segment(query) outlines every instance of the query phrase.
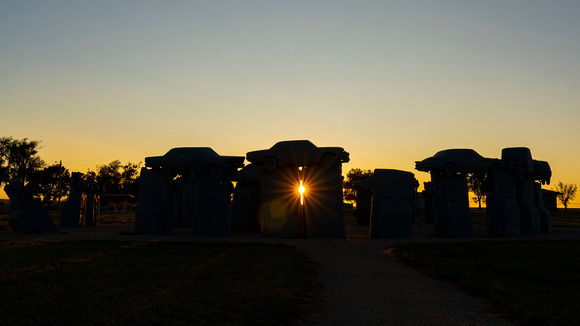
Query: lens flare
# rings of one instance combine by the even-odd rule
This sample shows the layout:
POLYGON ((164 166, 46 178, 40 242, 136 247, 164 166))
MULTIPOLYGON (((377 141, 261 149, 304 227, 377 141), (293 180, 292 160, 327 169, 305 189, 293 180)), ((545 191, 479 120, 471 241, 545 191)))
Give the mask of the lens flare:
POLYGON ((302 206, 304 202, 303 200, 304 198, 305 187, 303 186, 303 182, 301 179, 300 184, 300 185, 298 189, 298 190, 300 194, 300 202, 302 206))

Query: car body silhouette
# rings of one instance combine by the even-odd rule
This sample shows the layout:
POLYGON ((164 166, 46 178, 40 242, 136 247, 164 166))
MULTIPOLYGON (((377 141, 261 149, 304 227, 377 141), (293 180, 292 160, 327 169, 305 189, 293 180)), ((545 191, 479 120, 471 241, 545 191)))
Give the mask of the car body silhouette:
POLYGON ((541 161, 533 159, 530 149, 526 147, 512 147, 502 149, 502 161, 507 167, 511 171, 521 180, 524 180, 527 175, 539 181, 543 184, 550 184, 552 173, 549 163, 545 161, 541 161))
POLYGON ((500 170, 500 165, 501 163, 499 159, 483 157, 474 150, 472 149, 446 149, 438 152, 434 155, 421 161, 416 161, 415 164, 417 170, 427 172, 437 172, 449 176, 454 175, 457 173, 490 173, 493 175, 498 175, 500 170))
POLYGON ((208 147, 182 147, 170 149, 164 156, 145 157, 145 166, 153 168, 160 168, 162 175, 167 176, 178 174, 186 174, 193 172, 208 171, 212 177, 218 178, 222 176, 224 171, 229 170, 236 170, 243 167, 244 160, 244 156, 221 156, 212 149, 208 147))
POLYGON ((321 165, 329 169, 339 163, 345 163, 349 161, 349 153, 345 151, 342 147, 318 147, 308 140, 292 140, 290 141, 282 141, 277 143, 269 149, 248 152, 246 156, 247 160, 253 164, 262 165, 271 170, 281 165, 293 165, 300 166, 321 165))

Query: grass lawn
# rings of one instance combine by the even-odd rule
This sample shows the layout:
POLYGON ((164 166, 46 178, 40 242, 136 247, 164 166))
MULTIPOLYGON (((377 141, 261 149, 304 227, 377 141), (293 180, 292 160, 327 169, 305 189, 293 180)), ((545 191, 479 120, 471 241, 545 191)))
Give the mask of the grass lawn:
MULTIPOLYGON (((580 209, 576 208, 570 208, 565 212, 563 208, 556 211, 551 211, 552 225, 555 227, 580 227, 580 209)), ((471 211, 472 221, 474 225, 486 225, 486 211, 484 207, 482 210, 476 208, 472 208, 471 211)), ((416 222, 420 224, 425 224, 426 217, 425 216, 425 211, 422 210, 417 213, 416 222)))
POLYGON ((510 318, 528 325, 580 325, 580 301, 578 300, 580 291, 580 241, 562 240, 529 242, 519 241, 501 241, 457 243, 411 243, 398 245, 388 250, 389 254, 404 262, 425 270, 432 276, 456 283, 473 295, 484 297, 500 310, 506 312, 510 318))
POLYGON ((0 244, 0 313, 2 324, 9 325, 266 325, 296 324, 311 308, 320 286, 316 281, 316 265, 302 252, 291 246, 268 244, 231 244, 174 242, 75 241, 37 242, 0 244))
POLYGON ((553 226, 572 227, 580 227, 580 208, 568 208, 566 211, 562 209, 556 210, 558 211, 551 212, 553 226))
MULTIPOLYGON (((128 212, 126 213, 99 213, 99 224, 127 223, 132 223, 135 219, 135 212, 128 212)), ((12 210, 6 210, 0 213, 0 229, 9 229, 9 224, 8 219, 12 210)), ((56 211, 47 211, 52 220, 58 227, 60 220, 60 212, 56 211)))

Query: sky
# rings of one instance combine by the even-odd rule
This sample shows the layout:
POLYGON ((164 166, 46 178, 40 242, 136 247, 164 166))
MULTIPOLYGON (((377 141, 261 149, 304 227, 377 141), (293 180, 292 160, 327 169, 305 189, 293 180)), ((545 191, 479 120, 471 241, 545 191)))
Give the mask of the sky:
POLYGON ((549 161, 553 172, 552 186, 558 181, 580 184, 580 128, 580 1, 493 0, 489 1, 286 1, 121 1, 38 1, 0 0, 0 136, 43 141, 39 156, 49 164, 59 161, 71 171, 85 172, 118 159, 122 162, 144 162, 144 157, 162 155, 173 147, 211 147, 220 154, 245 156, 246 152, 268 148, 280 140, 308 139, 319 146, 340 146, 350 153, 351 161, 342 167, 345 173, 352 168, 370 169, 387 168, 413 172, 421 184, 430 179, 429 174, 415 170, 414 163, 447 148, 472 148, 485 157, 499 158, 504 147, 529 147, 535 159, 549 161))

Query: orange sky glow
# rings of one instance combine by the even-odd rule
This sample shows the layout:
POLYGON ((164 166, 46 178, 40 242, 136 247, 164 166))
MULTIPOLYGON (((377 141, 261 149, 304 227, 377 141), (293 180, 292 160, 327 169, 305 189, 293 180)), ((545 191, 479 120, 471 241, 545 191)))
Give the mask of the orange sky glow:
MULTIPOLYGON (((504 147, 529 147, 535 159, 549 161, 553 172, 551 188, 557 181, 580 184, 580 152, 575 144, 580 143, 580 65, 576 64, 580 53, 580 2, 508 1, 457 2, 407 1, 366 1, 330 3, 323 1, 188 1, 102 1, 90 2, 42 2, 12 1, 0 3, 0 135, 43 141, 40 156, 48 165, 60 161, 71 171, 85 172, 114 160, 144 162, 144 157, 162 155, 175 146, 211 147, 220 154, 245 156, 248 151, 268 148, 280 140, 308 139, 318 146, 340 146, 350 153, 351 162, 343 165, 343 175, 352 168, 370 169, 387 168, 413 172, 421 185, 431 177, 414 169, 414 163, 447 148, 472 148, 484 157, 499 158, 504 147)), ((579 197, 571 207, 579 207, 579 197)))

